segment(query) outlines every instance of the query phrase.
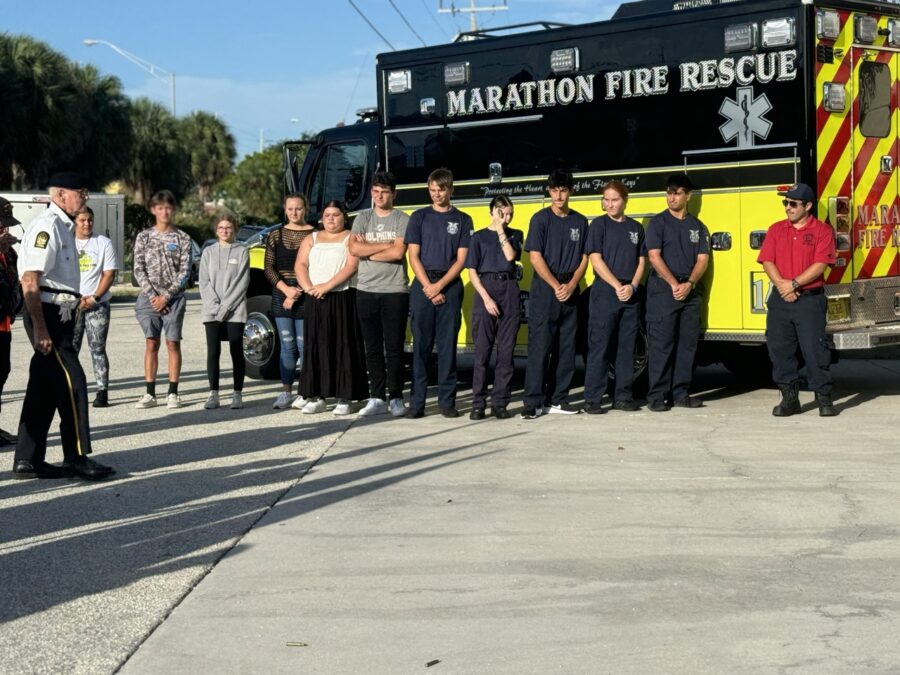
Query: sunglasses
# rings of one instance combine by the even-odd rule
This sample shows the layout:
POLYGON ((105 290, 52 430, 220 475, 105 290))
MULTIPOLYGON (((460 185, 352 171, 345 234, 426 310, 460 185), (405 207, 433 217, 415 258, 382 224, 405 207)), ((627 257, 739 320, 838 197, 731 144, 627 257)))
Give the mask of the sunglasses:
POLYGON ((782 204, 786 207, 794 208, 798 208, 802 206, 804 202, 795 200, 783 199, 782 204))

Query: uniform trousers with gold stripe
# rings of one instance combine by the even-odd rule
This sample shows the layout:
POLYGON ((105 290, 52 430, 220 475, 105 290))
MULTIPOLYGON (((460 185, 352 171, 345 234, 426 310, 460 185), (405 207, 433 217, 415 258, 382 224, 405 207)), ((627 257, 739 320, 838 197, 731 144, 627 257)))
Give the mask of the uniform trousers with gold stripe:
MULTIPOLYGON (((91 452, 87 388, 86 377, 73 345, 74 316, 66 322, 61 319, 59 305, 42 303, 45 323, 53 345, 49 354, 45 355, 35 351, 30 364, 29 377, 19 425, 15 460, 24 460, 35 464, 45 460, 48 434, 55 412, 59 412, 62 447, 65 460, 72 460, 91 452)), ((34 342, 33 322, 27 310, 24 314, 24 327, 30 342, 34 342)))

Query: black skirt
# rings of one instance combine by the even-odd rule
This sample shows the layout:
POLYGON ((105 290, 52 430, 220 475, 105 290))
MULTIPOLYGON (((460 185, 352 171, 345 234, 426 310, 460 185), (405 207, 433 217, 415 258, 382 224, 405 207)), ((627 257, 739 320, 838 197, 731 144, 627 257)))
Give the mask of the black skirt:
POLYGON ((304 358, 299 380, 299 393, 306 398, 313 397, 332 397, 349 400, 360 400, 366 397, 368 392, 363 342, 356 312, 356 290, 351 288, 344 291, 329 293, 321 300, 306 295, 304 302, 304 358))

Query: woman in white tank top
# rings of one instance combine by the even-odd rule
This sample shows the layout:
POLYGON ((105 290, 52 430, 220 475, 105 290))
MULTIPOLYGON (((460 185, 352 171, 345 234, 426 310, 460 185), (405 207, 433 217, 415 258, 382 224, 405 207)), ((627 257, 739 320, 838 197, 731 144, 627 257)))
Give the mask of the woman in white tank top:
POLYGON ((358 266, 358 258, 350 254, 347 246, 350 235, 347 215, 341 202, 331 201, 325 207, 322 214, 323 229, 306 238, 298 251, 295 268, 297 280, 305 295, 304 313, 305 317, 304 330, 305 358, 300 377, 300 394, 309 401, 301 410, 305 413, 320 413, 326 410, 325 398, 330 396, 339 399, 333 411, 336 416, 350 414, 350 401, 364 398, 367 390, 364 358, 356 313, 355 290, 352 285, 358 266))

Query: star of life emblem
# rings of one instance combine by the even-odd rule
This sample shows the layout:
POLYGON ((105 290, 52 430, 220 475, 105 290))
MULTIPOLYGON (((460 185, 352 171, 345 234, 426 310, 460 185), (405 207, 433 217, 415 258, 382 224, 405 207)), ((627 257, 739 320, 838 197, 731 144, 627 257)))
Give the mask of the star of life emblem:
POLYGON ((629 234, 630 240, 633 245, 637 245, 639 241, 639 234, 636 232, 629 232, 629 234))
POLYGON ((580 239, 580 231, 576 228, 570 228, 570 237, 571 241, 579 241, 580 239))
POLYGON ((459 230, 459 222, 448 222, 447 227, 447 233, 450 235, 456 235, 459 230))
POLYGON ((737 148, 748 148, 754 146, 756 137, 766 139, 773 124, 763 116, 771 110, 772 106, 765 93, 755 98, 753 94, 753 87, 737 87, 735 99, 725 98, 718 113, 728 120, 718 128, 725 142, 730 142, 737 138, 737 148))
POLYGON ((693 230, 689 230, 689 235, 691 243, 698 243, 699 241, 699 230, 697 230, 691 229, 693 230))

